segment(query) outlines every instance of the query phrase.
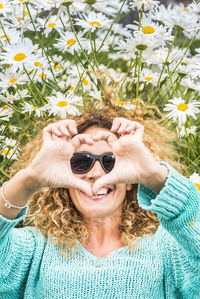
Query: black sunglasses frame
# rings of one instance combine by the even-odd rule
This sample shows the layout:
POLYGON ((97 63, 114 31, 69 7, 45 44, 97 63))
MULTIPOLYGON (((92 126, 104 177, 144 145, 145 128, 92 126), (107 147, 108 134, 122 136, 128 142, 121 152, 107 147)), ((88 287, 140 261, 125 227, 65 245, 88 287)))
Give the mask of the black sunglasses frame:
POLYGON ((80 174, 86 173, 90 171, 94 165, 97 160, 100 162, 101 166, 106 173, 108 173, 114 168, 115 162, 115 157, 113 153, 111 152, 105 153, 101 155, 96 155, 86 152, 77 152, 75 153, 74 153, 70 160, 71 168, 73 173, 80 174), (80 155, 81 154, 88 155, 92 160, 91 164, 86 170, 82 171, 77 171, 73 169, 72 164, 72 160, 76 155, 80 155), (114 157, 114 161, 113 166, 111 170, 106 170, 106 169, 103 163, 103 158, 108 155, 114 157))

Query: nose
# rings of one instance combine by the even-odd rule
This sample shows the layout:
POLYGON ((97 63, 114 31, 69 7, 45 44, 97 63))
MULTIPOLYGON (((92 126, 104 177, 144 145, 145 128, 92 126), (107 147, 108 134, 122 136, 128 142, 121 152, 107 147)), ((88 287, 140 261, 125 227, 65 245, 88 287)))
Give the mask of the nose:
POLYGON ((86 173, 86 177, 89 179, 96 179, 100 177, 106 173, 103 169, 99 161, 98 160, 96 161, 95 162, 92 168, 89 172, 86 173))

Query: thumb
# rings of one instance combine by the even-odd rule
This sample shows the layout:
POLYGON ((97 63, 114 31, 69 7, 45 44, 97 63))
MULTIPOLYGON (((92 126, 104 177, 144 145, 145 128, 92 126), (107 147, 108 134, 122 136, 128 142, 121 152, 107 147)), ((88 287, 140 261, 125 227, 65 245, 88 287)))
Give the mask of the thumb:
POLYGON ((112 174, 108 174, 106 175, 105 175, 96 180, 94 184, 93 183, 93 187, 92 189, 93 195, 96 195, 98 192, 102 187, 106 187, 106 186, 118 183, 116 177, 115 178, 112 174))
POLYGON ((71 184, 71 187, 79 190, 83 192, 89 196, 90 197, 92 197, 92 189, 91 185, 87 182, 81 179, 75 178, 71 184))

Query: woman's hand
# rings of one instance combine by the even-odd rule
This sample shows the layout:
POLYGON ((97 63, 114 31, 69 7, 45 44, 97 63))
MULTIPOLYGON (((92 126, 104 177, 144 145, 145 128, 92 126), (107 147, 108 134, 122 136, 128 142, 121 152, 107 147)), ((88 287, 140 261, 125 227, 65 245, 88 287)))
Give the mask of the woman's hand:
POLYGON ((92 138, 95 141, 104 140, 108 143, 116 157, 115 165, 112 171, 106 175, 100 178, 94 183, 93 188, 93 193, 95 194, 104 186, 111 184, 115 184, 122 183, 129 184, 142 183, 147 185, 152 188, 158 193, 163 186, 168 172, 166 167, 158 163, 154 158, 149 150, 145 146, 142 140, 144 131, 144 127, 140 123, 123 118, 115 118, 112 125, 111 132, 118 133, 122 136, 118 139, 114 135, 109 132, 101 132, 92 138))
POLYGON ((76 149, 83 143, 90 145, 94 144, 94 141, 88 135, 84 134, 78 135, 73 137, 73 141, 71 140, 67 141, 71 135, 75 135, 77 132, 76 124, 74 120, 62 120, 55 123, 50 124, 43 129, 43 143, 41 149, 28 167, 29 172, 30 171, 40 187, 59 187, 70 188, 68 187, 76 188, 82 191, 90 196, 92 195, 91 187, 89 183, 74 176, 71 170, 70 159, 76 149))

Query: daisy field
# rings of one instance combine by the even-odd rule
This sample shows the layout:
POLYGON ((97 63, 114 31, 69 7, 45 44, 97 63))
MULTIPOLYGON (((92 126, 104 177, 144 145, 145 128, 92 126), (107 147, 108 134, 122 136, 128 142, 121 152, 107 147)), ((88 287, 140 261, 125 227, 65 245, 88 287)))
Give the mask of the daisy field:
POLYGON ((200 3, 195 0, 187 1, 187 5, 183 3, 165 6, 156 0, 73 0, 69 1, 57 0, 0 0, 0 125, 1 129, 0 142, 0 161, 1 183, 9 178, 9 168, 13 162, 17 160, 21 149, 38 131, 38 124, 51 118, 58 119, 111 105, 131 109, 150 107, 156 118, 161 120, 163 125, 169 128, 176 138, 176 147, 180 154, 180 162, 187 166, 185 175, 191 179, 200 191, 200 3), (107 91, 112 88, 109 98, 109 104, 107 91))

